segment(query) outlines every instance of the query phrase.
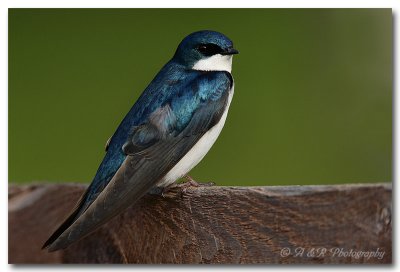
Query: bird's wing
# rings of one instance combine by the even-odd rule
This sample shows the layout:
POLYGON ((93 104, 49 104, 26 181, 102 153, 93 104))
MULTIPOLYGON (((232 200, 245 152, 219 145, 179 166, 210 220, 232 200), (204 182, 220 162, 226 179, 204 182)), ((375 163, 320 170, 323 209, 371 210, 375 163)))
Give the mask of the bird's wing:
POLYGON ((107 153, 112 137, 111 135, 110 139, 109 137, 105 145, 105 150, 107 153))
POLYGON ((133 128, 130 136, 122 148, 127 155, 119 169, 104 189, 78 218, 66 222, 60 227, 58 232, 45 243, 44 247, 48 247, 50 251, 61 249, 82 238, 113 217, 121 212, 140 198, 160 181, 173 167, 197 142, 202 136, 220 120, 226 106, 230 89, 232 85, 232 79, 229 73, 222 72, 210 72, 199 77, 195 82, 179 91, 176 95, 161 108, 154 112, 149 118, 147 123, 133 128))

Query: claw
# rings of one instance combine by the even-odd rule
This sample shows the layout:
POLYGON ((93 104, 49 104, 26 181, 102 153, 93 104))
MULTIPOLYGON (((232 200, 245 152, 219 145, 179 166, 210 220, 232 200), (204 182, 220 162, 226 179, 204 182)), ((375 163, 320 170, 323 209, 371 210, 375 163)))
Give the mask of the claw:
POLYGON ((171 191, 172 191, 172 189, 177 187, 178 186, 174 183, 165 187, 156 187, 152 188, 149 192, 149 194, 154 195, 160 196, 164 198, 165 198, 167 193, 171 191))
POLYGON ((154 195, 160 196, 164 198, 166 197, 166 194, 176 188, 180 189, 181 196, 186 193, 189 188, 192 187, 206 187, 213 186, 216 184, 213 182, 209 182, 203 183, 195 181, 193 178, 188 175, 185 176, 185 177, 187 181, 182 183, 176 184, 178 183, 173 183, 165 187, 156 187, 152 188, 149 192, 149 194, 154 195))
POLYGON ((185 184, 189 183, 191 186, 196 187, 204 187, 213 186, 216 184, 213 182, 208 182, 202 183, 204 182, 198 182, 193 179, 193 178, 188 175, 187 175, 184 177, 188 180, 187 181, 185 184))

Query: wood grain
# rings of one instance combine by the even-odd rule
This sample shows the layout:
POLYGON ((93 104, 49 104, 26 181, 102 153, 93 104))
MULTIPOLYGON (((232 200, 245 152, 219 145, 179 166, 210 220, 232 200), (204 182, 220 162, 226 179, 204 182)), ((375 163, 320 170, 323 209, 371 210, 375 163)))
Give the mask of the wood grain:
POLYGON ((60 185, 9 186, 9 262, 17 264, 42 263, 133 263, 147 264, 174 263, 196 264, 203 263, 240 264, 265 263, 392 263, 392 231, 391 218, 392 192, 390 183, 375 184, 322 186, 226 187, 191 187, 183 193, 180 189, 173 190, 164 196, 147 195, 137 203, 96 231, 65 250, 49 253, 40 249, 41 245, 64 218, 86 187, 78 184, 60 185))

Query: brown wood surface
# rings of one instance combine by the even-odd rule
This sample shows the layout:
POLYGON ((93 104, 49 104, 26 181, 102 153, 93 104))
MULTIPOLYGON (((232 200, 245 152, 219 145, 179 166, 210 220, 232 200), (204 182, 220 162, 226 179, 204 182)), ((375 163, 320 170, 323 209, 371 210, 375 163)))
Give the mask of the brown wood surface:
POLYGON ((186 192, 176 189, 163 196, 147 195, 136 204, 90 235, 64 250, 50 253, 40 249, 42 244, 64 218, 86 187, 77 184, 59 185, 9 186, 9 262, 16 264, 47 263, 140 263, 144 264, 173 263, 197 264, 202 263, 242 264, 263 263, 392 263, 391 184, 386 183, 376 184, 321 186, 227 187, 190 187, 186 192))

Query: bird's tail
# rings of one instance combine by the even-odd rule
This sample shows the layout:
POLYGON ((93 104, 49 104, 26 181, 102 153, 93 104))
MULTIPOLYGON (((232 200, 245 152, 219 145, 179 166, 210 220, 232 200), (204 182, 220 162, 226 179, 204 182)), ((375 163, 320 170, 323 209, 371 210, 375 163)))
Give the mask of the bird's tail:
POLYGON ((42 246, 42 249, 45 249, 49 247, 53 242, 57 240, 60 235, 73 224, 78 217, 82 212, 82 205, 85 201, 89 191, 89 187, 78 201, 76 205, 69 215, 63 222, 53 233, 42 246))

